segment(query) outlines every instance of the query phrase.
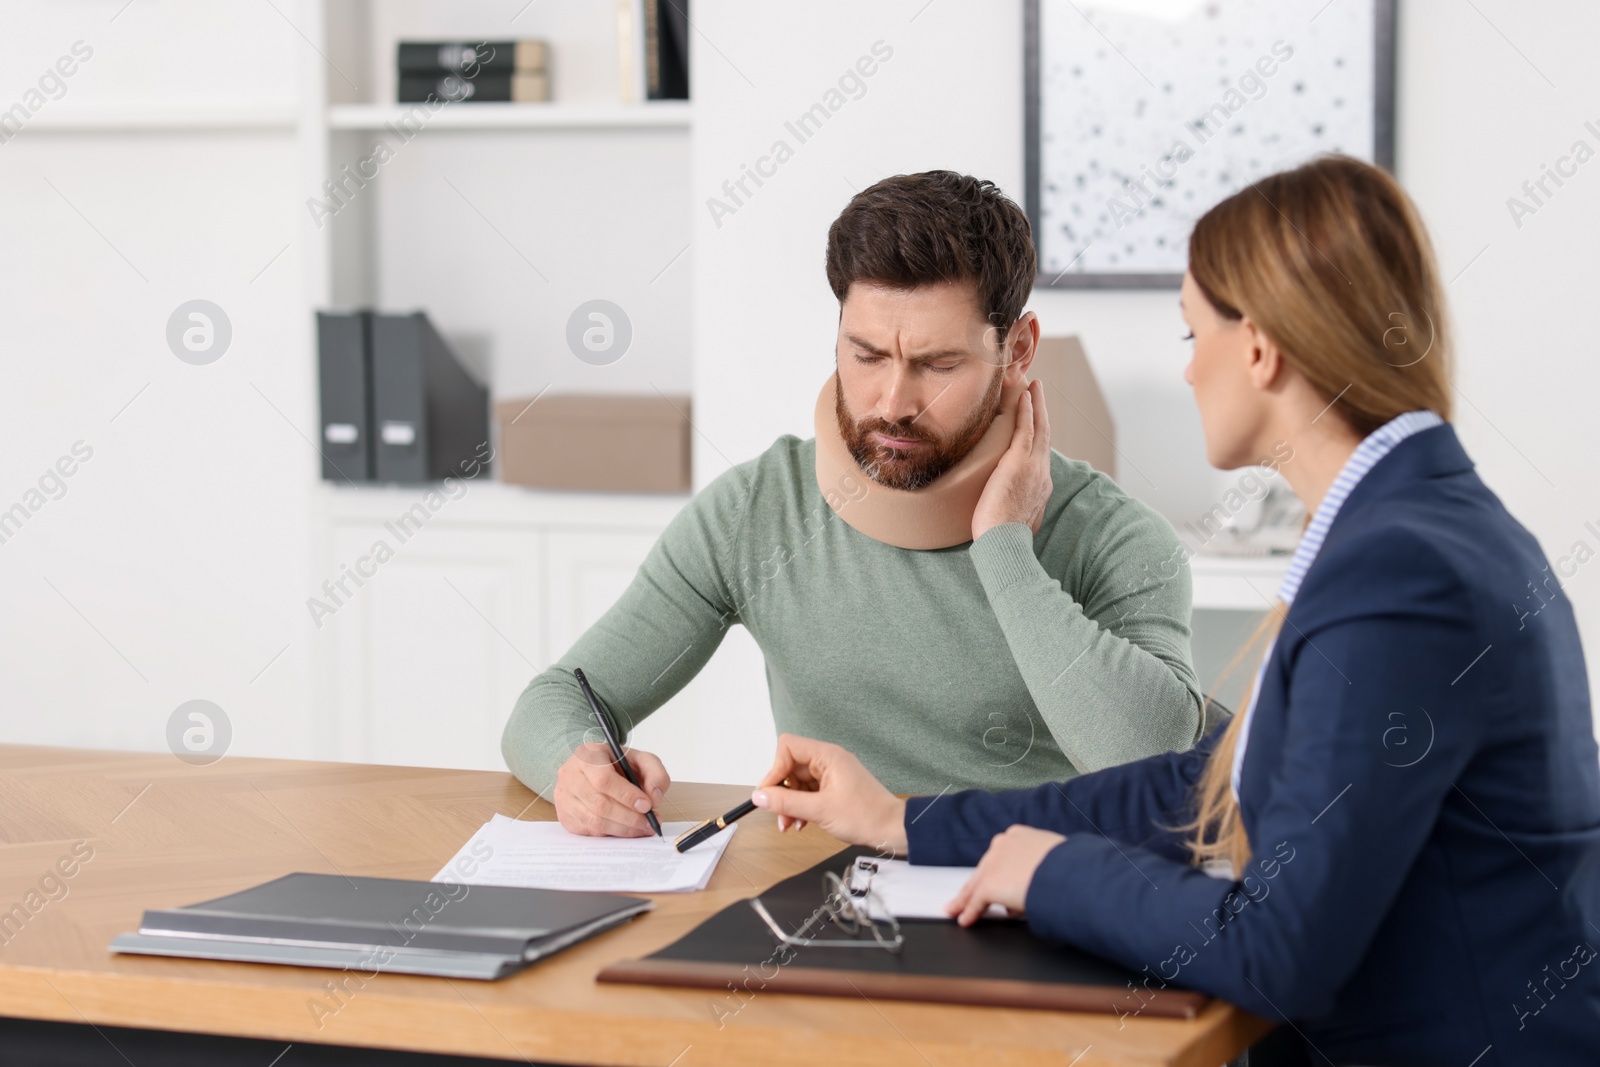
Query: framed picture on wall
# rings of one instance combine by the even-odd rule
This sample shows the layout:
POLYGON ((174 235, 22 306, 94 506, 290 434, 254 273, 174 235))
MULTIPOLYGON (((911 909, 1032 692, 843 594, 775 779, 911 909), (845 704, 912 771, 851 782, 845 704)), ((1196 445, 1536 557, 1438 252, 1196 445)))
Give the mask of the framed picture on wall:
POLYGON ((1326 152, 1340 152, 1392 169, 1394 149, 1395 2, 1389 0, 1025 0, 1026 198, 1038 253, 1040 287, 1118 289, 1177 288, 1185 268, 1188 238, 1195 220, 1214 204, 1258 179, 1326 152))

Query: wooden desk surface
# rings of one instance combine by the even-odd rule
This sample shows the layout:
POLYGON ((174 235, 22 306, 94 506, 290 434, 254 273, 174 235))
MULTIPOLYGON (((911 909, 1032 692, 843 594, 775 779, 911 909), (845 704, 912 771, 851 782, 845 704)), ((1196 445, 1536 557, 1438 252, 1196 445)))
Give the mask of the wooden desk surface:
MULTIPOLYGON (((742 1001, 708 991, 596 984, 593 976, 608 962, 645 955, 674 940, 715 911, 820 861, 842 845, 814 828, 782 836, 764 812, 744 820, 706 892, 657 896, 655 911, 502 981, 490 983, 395 975, 377 975, 337 1002, 325 987, 338 971, 118 955, 106 951, 114 935, 136 929, 143 909, 215 898, 294 870, 427 879, 493 814, 552 819, 554 810, 506 773, 231 758, 199 769, 168 756, 0 745, 0 1014, 30 1018, 563 1063, 705 1067, 723 1065, 853 1062, 928 1065, 1025 1065, 1162 1064, 1215 1067, 1265 1032, 1264 1022, 1218 1001, 1191 1021, 1011 1010, 756 993, 742 1001), (76 842, 86 842, 93 858, 73 866, 76 842), (73 877, 60 879, 56 863, 65 858, 73 877)), ((727 809, 748 794, 740 786, 674 785, 664 815, 697 820, 727 809)))

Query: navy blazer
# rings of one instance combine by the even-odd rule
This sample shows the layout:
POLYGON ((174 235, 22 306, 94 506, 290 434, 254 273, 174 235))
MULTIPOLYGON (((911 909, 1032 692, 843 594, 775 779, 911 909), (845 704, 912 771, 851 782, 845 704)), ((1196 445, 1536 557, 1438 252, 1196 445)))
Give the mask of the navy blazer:
POLYGON ((1299 1029, 1314 1063, 1501 1065, 1600 1064, 1600 770, 1583 655, 1572 610, 1536 541, 1482 483, 1449 424, 1407 437, 1373 467, 1346 499, 1296 596, 1265 670, 1241 776, 1239 805, 1254 857, 1232 880, 1192 867, 1177 825, 1193 817, 1193 789, 1221 726, 1189 752, 1164 754, 1030 790, 912 799, 905 815, 910 860, 918 864, 974 865, 995 834, 1018 822, 1067 834, 1037 869, 1026 896, 1027 921, 1038 935, 1084 947, 1142 974, 1123 996, 1126 1016, 1137 1015, 1150 990, 1167 983, 1204 991, 1299 1029))

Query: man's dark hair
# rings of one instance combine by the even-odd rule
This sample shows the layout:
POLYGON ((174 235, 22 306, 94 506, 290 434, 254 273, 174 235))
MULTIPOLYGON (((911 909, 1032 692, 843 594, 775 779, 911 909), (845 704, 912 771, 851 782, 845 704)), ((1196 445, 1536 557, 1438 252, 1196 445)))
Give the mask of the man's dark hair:
POLYGON ((834 294, 842 303, 853 281, 904 289, 948 281, 975 281, 980 311, 990 325, 1007 330, 1021 314, 1035 280, 1036 260, 1029 222, 1023 210, 991 182, 943 169, 887 178, 855 195, 829 229, 826 262, 827 279, 834 294))

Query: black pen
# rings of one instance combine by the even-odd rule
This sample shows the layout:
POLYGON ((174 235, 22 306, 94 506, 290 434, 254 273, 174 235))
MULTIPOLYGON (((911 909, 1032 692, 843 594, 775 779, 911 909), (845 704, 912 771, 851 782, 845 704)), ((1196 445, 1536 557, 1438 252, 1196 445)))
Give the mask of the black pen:
POLYGON ((757 809, 753 801, 747 800, 723 815, 704 821, 678 837, 675 842, 676 849, 681 853, 685 852, 715 835, 730 824, 757 809))
MULTIPOLYGON (((589 684, 582 670, 574 668, 573 673, 593 712, 600 725, 617 767, 628 782, 643 791, 643 787, 626 758, 617 740, 609 718, 589 684)), ((644 813, 649 824, 659 838, 663 836, 662 829, 655 813, 651 810, 644 813)))

